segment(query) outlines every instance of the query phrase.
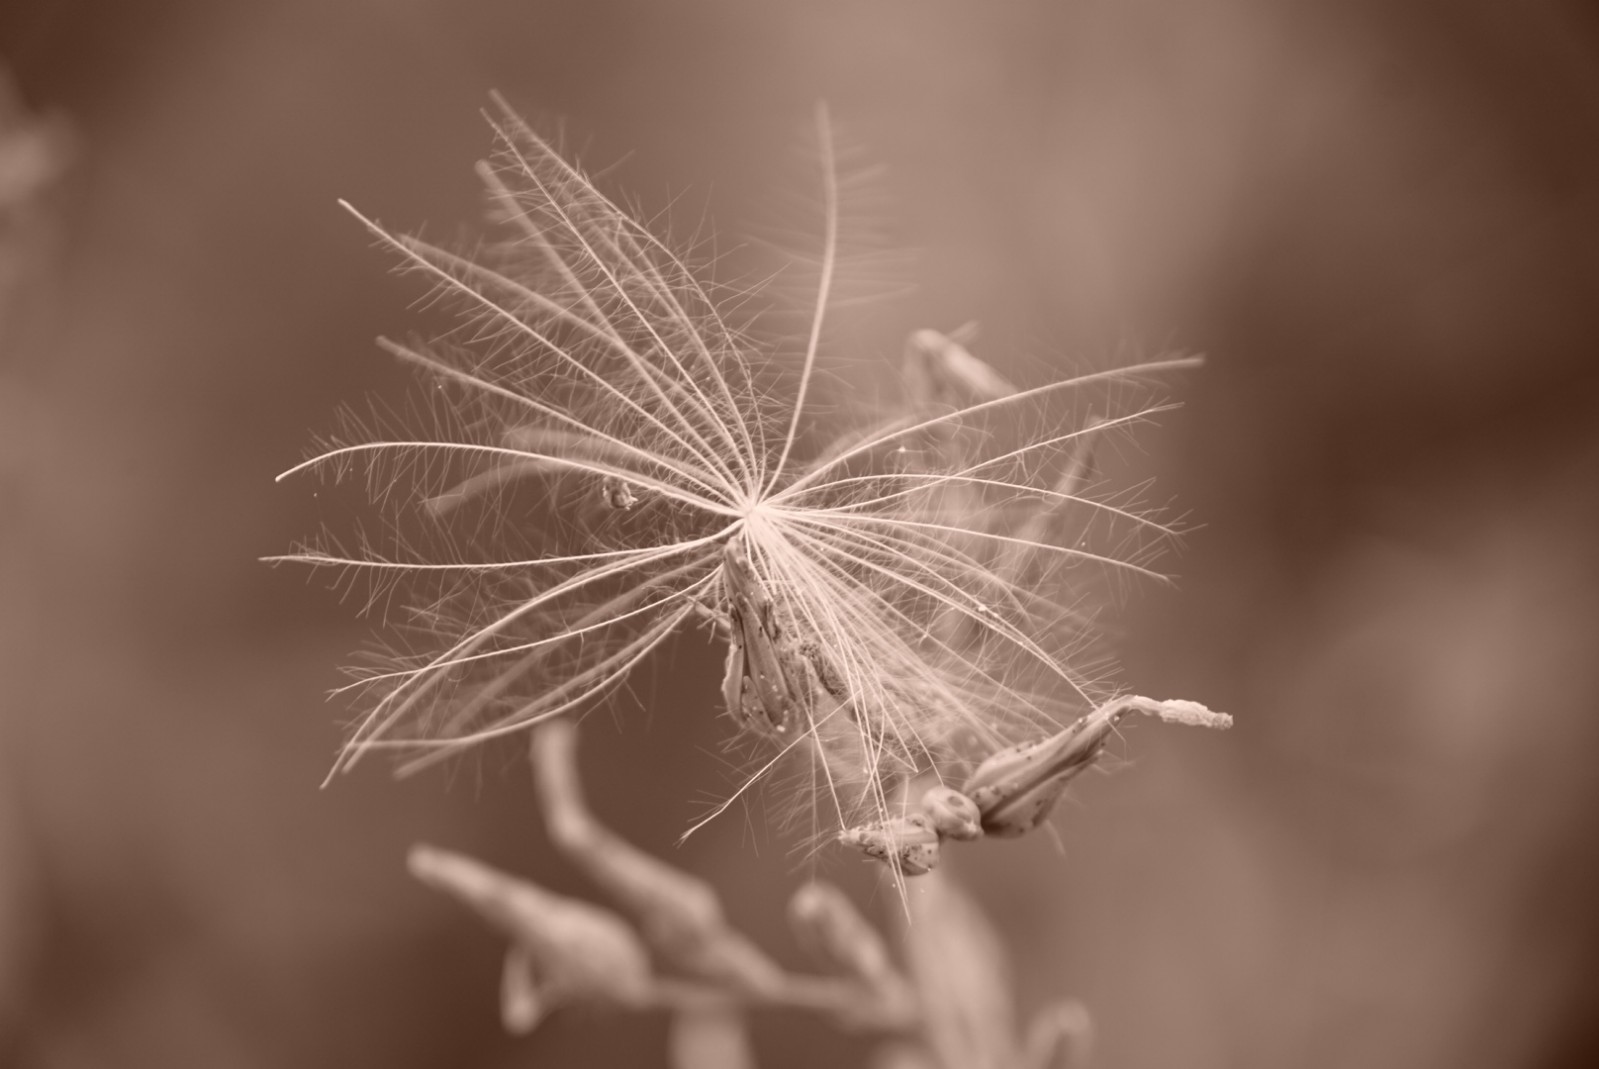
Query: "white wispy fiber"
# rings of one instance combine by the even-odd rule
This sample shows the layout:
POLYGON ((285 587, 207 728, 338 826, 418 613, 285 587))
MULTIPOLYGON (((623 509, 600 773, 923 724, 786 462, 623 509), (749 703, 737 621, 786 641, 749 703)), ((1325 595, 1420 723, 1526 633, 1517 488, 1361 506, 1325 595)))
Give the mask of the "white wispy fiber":
POLYGON ((839 185, 826 113, 819 113, 822 253, 808 329, 789 349, 755 342, 756 331, 676 254, 496 99, 494 157, 478 167, 492 205, 493 239, 467 255, 389 230, 348 208, 398 260, 462 316, 455 331, 424 343, 380 342, 427 378, 430 391, 414 412, 360 419, 286 474, 362 475, 383 518, 379 534, 341 541, 326 536, 282 558, 363 578, 370 606, 383 608, 397 648, 350 685, 365 698, 336 770, 375 750, 402 750, 412 766, 553 717, 585 712, 617 694, 666 642, 735 603, 729 561, 747 561, 762 610, 725 627, 739 681, 778 687, 785 697, 760 725, 776 753, 803 759, 819 816, 835 826, 888 806, 896 777, 964 768, 996 747, 1048 731, 1107 695, 1094 670, 1075 663, 1093 614, 1083 603, 1084 580, 1103 575, 1154 575, 1148 560, 1169 529, 1096 484, 1088 446, 1159 411, 1159 375, 1197 361, 1178 356, 1017 388, 992 375, 955 340, 925 332, 905 402, 849 422, 817 402, 839 239, 839 185), (776 675, 741 674, 762 655, 776 675))

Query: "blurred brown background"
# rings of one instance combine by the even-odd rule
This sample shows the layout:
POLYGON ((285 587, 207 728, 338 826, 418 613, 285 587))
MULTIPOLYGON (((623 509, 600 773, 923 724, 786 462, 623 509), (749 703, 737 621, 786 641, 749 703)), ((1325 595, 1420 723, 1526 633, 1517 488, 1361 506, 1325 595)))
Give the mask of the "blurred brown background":
MULTIPOLYGON (((338 741, 335 666, 370 629, 317 580, 257 564, 315 525, 308 495, 272 483, 343 402, 404 396, 409 380, 370 341, 418 326, 408 286, 333 202, 342 195, 385 221, 448 236, 476 226, 475 161, 490 142, 476 111, 495 87, 545 125, 558 119, 609 184, 659 208, 677 193, 730 236, 760 221, 773 188, 794 185, 795 135, 820 97, 879 162, 919 289, 871 310, 860 356, 891 361, 904 331, 981 320, 983 356, 1061 363, 1130 342, 1204 349, 1212 361, 1130 465, 1202 526, 1174 561, 1178 590, 1135 590, 1118 618, 1127 680, 1138 693, 1199 699, 1239 717, 1231 736, 1134 728, 1121 771, 1086 781, 1060 819, 1062 842, 972 850, 967 866, 1013 941, 1025 1004, 1071 993, 1096 1014, 1099 1066, 1555 1067, 1599 1064, 1599 655, 1599 12, 1579 3, 1412 2, 642 3, 287 0, 270 4, 11 0, 0 11, 0 54, 34 122, 47 120, 64 170, 0 207, 0 1064, 30 1067, 662 1065, 662 1023, 562 1015, 526 1041, 503 1038, 495 1022, 498 942, 403 874, 405 846, 426 838, 580 894, 584 887, 546 853, 515 748, 399 783, 375 765, 317 791, 338 741)), ((598 807, 634 839, 664 853, 706 795, 725 788, 712 655, 693 643, 659 672, 661 701, 647 722, 595 726, 585 746, 598 807)), ((780 907, 798 875, 757 811, 725 821, 671 856, 721 885, 736 919, 793 962, 780 907)), ((848 1043, 768 1043, 765 1067, 825 1064, 848 1043)))

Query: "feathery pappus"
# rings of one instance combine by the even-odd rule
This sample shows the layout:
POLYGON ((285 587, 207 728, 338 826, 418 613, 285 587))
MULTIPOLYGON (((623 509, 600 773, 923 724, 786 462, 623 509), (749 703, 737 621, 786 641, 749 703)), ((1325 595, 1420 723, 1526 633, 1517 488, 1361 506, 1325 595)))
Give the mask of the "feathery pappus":
MULTIPOLYGON (((1158 575, 1150 561, 1172 530, 1096 475, 1096 445, 1162 411, 1160 377, 1199 362, 1182 354, 1032 385, 1013 382, 973 353, 970 331, 915 330, 905 345, 902 398, 849 419, 817 404, 822 368, 845 365, 827 354, 826 328, 839 258, 840 181, 827 114, 818 117, 822 248, 807 328, 788 352, 765 345, 712 284, 496 98, 493 157, 477 168, 490 200, 494 236, 468 255, 389 230, 345 205, 395 257, 461 316, 456 330, 425 343, 380 342, 431 386, 415 413, 357 420, 286 474, 362 475, 386 525, 377 537, 315 541, 282 558, 366 579, 370 604, 387 606, 398 650, 350 684, 365 701, 335 770, 372 751, 400 751, 411 767, 552 718, 581 714, 616 694, 664 643, 708 621, 727 649, 720 699, 737 730, 770 743, 769 771, 787 759, 805 770, 819 822, 906 873, 931 866, 901 849, 907 785, 928 780, 948 785, 920 810, 938 840, 1004 824, 1020 797, 1053 800, 1037 783, 995 791, 1028 747, 1075 729, 1116 694, 1079 656, 1093 638, 1092 578, 1158 575), (1000 800, 982 814, 977 788, 1000 800)), ((1105 713, 1093 728, 1094 754, 1115 717, 1105 713)))

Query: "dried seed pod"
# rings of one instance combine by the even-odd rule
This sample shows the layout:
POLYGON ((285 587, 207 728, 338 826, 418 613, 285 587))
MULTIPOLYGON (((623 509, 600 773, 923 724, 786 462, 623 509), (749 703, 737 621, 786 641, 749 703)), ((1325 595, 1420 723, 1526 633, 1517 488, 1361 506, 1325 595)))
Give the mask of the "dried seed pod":
POLYGON ((981 814, 977 805, 971 798, 947 786, 938 786, 930 789, 922 795, 921 806, 940 836, 963 841, 978 839, 982 835, 981 814))
POLYGON ((730 701, 736 688, 740 704, 729 709, 746 726, 782 735, 800 720, 810 693, 803 661, 790 646, 778 622, 771 597, 751 563, 741 539, 731 539, 723 549, 722 582, 727 599, 730 639, 723 696, 730 701), (742 677, 735 688, 733 677, 742 677))
POLYGON ((868 856, 886 862, 906 876, 924 875, 936 867, 939 854, 939 835, 928 816, 921 813, 912 813, 850 828, 839 833, 839 842, 857 847, 868 856))
POLYGON ((1050 738, 1001 750, 982 761, 962 789, 980 810, 983 830, 992 836, 1013 837, 1030 831, 1045 819, 1071 779, 1094 762, 1117 723, 1129 712, 1138 712, 1174 723, 1224 730, 1232 726, 1232 717, 1188 700, 1156 700, 1135 696, 1126 696, 1108 702, 1050 738))
POLYGON ((980 763, 962 790, 980 809, 982 830, 993 836, 1014 837, 1032 830, 1046 818, 1072 778, 1094 763, 1122 711, 1107 713, 1104 706, 1048 739, 1002 749, 980 763))

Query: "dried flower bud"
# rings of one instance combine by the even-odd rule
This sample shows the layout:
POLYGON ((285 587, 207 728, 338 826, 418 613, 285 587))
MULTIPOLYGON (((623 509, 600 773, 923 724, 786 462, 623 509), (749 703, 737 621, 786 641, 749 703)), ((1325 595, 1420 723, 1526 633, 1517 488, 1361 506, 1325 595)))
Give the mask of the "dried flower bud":
POLYGON ((982 761, 962 789, 980 810, 983 831, 1003 838, 1025 834, 1045 819, 1071 779, 1094 762, 1117 723, 1129 712, 1140 712, 1167 722, 1225 730, 1233 724, 1228 714, 1214 712, 1199 703, 1185 700, 1156 700, 1135 696, 1126 696, 1108 702, 1050 738, 1001 750, 982 761))
POLYGON ((980 810, 982 829, 992 836, 1015 837, 1032 830, 1046 818, 1072 778, 1095 761, 1121 712, 1105 715, 1104 707, 1076 721, 1065 730, 1043 741, 1018 745, 997 752, 980 763, 962 790, 980 810))
POLYGON ((920 813, 912 813, 847 829, 839 833, 839 842, 857 847, 868 856, 888 863, 906 876, 924 875, 936 867, 939 853, 939 835, 928 816, 920 813))
POLYGON ((949 787, 939 786, 928 790, 922 797, 921 806, 940 836, 963 841, 978 839, 982 834, 981 815, 977 805, 971 798, 949 787))

